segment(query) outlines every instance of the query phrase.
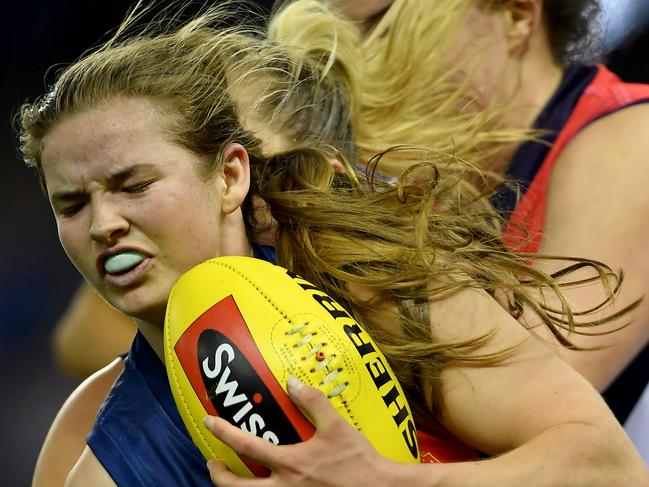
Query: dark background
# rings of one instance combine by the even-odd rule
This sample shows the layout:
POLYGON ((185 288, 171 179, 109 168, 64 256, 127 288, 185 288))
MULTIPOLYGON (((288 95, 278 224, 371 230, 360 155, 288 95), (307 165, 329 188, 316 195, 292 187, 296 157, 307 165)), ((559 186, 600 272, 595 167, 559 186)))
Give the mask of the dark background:
MULTIPOLYGON (((118 23, 132 2, 128 0, 106 0, 99 2, 85 0, 24 0, 5 2, 1 19, 4 50, 1 58, 0 121, 0 298, 0 435, 6 447, 0 454, 0 486, 20 486, 29 484, 39 448, 58 409, 78 381, 63 374, 53 362, 50 345, 51 330, 81 280, 60 247, 47 200, 41 193, 34 175, 19 160, 11 119, 21 103, 42 93, 53 80, 57 69, 72 61, 118 23)), ((649 50, 649 3, 642 0, 609 0, 616 6, 606 10, 608 28, 603 36, 607 46, 609 65, 626 80, 649 82, 649 65, 646 54, 649 50)))

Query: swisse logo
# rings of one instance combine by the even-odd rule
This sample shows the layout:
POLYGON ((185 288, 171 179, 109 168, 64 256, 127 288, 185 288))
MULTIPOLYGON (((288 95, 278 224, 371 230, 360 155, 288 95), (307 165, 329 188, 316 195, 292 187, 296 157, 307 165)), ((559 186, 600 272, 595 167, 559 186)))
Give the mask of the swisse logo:
POLYGON ((276 444, 293 444, 301 441, 299 434, 292 426, 291 422, 246 357, 228 337, 213 329, 207 329, 200 334, 197 344, 197 352, 198 364, 208 397, 218 415, 236 425, 243 430, 276 444))

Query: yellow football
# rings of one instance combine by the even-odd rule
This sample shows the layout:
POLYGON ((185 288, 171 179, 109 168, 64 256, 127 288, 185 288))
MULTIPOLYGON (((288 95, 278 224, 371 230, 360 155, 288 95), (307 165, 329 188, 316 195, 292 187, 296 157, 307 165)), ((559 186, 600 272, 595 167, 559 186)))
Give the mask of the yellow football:
POLYGON ((286 379, 292 375, 321 390, 345 420, 364 434, 378 452, 387 457, 403 463, 419 463, 419 452, 414 421, 405 396, 386 360, 370 337, 348 313, 331 298, 308 282, 280 267, 264 261, 247 257, 221 257, 204 262, 182 276, 172 290, 167 307, 164 332, 164 349, 167 372, 176 404, 193 440, 207 459, 218 458, 238 475, 261 476, 268 473, 265 468, 243 459, 204 428, 203 419, 207 414, 220 416, 244 430, 277 444, 289 444, 307 440, 315 431, 314 426, 290 400, 286 392, 286 379))

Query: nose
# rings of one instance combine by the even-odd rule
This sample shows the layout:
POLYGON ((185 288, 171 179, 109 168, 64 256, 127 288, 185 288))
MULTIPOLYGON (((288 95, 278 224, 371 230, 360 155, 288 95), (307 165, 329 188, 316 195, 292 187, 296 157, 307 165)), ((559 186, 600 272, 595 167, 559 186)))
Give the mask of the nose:
POLYGON ((92 239, 97 242, 104 244, 112 244, 120 237, 128 233, 130 226, 129 222, 121 210, 120 206, 106 197, 100 197, 91 203, 92 213, 92 222, 90 228, 90 234, 92 239))

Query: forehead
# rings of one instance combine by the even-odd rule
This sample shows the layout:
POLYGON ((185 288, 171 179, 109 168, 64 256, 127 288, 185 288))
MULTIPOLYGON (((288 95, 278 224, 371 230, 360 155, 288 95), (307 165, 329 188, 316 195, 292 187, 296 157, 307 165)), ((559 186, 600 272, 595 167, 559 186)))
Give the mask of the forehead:
POLYGON ((362 21, 367 19, 387 8, 392 4, 394 0, 335 0, 335 4, 352 20, 358 21, 362 21))
POLYGON ((108 146, 117 141, 127 142, 139 134, 152 134, 161 132, 161 126, 159 120, 159 111, 154 103, 146 99, 119 97, 102 102, 93 107, 69 114, 63 116, 46 135, 43 140, 43 159, 47 159, 52 153, 87 146, 94 148, 108 146))
POLYGON ((128 98, 116 98, 100 104, 95 107, 65 116, 43 139, 42 165, 46 183, 58 176, 72 177, 85 175, 90 177, 90 172, 133 163, 134 159, 148 156, 155 158, 161 144, 170 145, 160 119, 160 112, 154 102, 146 99, 128 98))

